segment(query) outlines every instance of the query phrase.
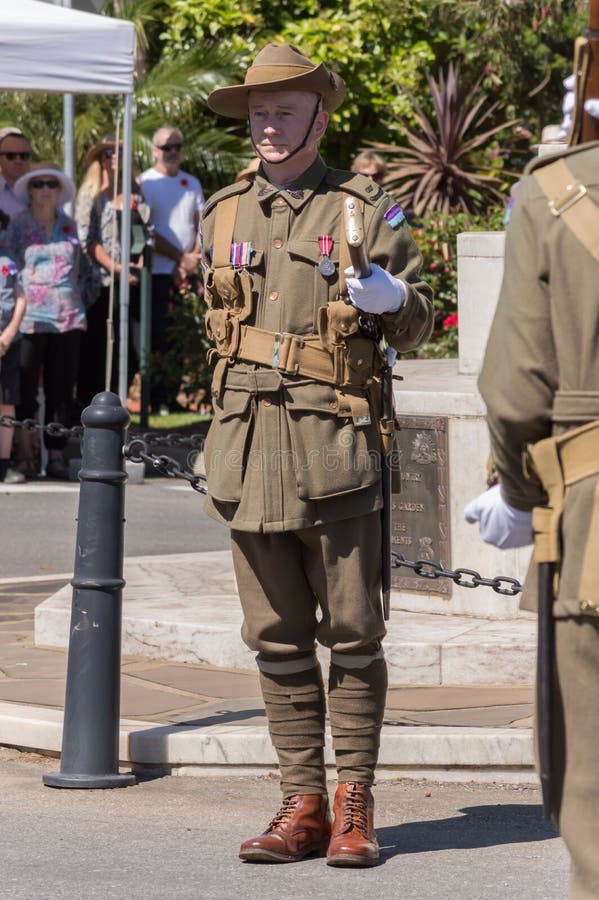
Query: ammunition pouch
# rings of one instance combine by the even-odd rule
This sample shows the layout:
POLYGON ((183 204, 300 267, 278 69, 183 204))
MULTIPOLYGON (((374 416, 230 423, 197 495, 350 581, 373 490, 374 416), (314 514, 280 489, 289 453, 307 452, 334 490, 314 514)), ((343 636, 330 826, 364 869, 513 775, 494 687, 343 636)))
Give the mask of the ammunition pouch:
POLYGON ((380 370, 386 360, 377 343, 368 338, 362 337, 359 327, 359 312, 355 307, 340 300, 337 300, 320 309, 318 319, 318 333, 323 346, 331 354, 336 384, 340 386, 366 386, 372 382, 373 378, 380 370))
POLYGON ((205 281, 205 298, 210 310, 225 309, 242 321, 246 320, 251 314, 253 306, 252 299, 252 286, 250 273, 245 270, 228 266, 208 270, 205 281))

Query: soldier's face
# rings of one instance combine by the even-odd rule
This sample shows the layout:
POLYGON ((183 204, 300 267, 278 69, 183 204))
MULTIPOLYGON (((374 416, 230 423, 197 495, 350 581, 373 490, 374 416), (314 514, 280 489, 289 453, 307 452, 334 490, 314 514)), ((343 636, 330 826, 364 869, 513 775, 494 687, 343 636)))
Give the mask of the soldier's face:
POLYGON ((248 108, 252 138, 261 155, 267 162, 278 163, 284 161, 306 138, 307 133, 310 128, 306 145, 300 153, 306 151, 311 152, 319 138, 324 134, 328 121, 328 114, 322 110, 317 113, 311 128, 310 127, 319 99, 317 94, 297 91, 280 91, 276 92, 252 91, 249 96, 248 108))

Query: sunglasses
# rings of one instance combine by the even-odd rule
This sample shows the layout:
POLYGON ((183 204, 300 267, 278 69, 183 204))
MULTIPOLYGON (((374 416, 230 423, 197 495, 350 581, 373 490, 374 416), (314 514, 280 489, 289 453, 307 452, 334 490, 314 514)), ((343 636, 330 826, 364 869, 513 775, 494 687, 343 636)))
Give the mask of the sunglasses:
POLYGON ((55 179, 32 179, 30 183, 33 189, 42 189, 45 187, 52 190, 60 188, 60 182, 55 179))
POLYGON ((164 152, 169 152, 173 151, 180 152, 183 146, 183 145, 180 141, 179 143, 165 144, 161 146, 157 144, 157 149, 158 149, 164 152))
POLYGON ((102 152, 102 157, 105 159, 111 159, 116 155, 116 151, 113 149, 107 149, 102 152))
POLYGON ((6 157, 9 161, 13 161, 17 159, 24 161, 30 160, 32 154, 28 151, 20 152, 6 151, 4 152, 0 151, 0 155, 6 157))

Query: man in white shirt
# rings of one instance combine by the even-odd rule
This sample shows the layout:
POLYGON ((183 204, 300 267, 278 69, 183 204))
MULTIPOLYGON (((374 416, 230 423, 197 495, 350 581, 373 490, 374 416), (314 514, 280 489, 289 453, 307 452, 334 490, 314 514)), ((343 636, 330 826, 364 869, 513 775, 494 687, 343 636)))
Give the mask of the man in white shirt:
POLYGON ((18 179, 29 171, 31 159, 31 147, 27 139, 17 127, 8 127, 0 130, 0 213, 4 213, 9 218, 25 208, 25 204, 16 198, 13 192, 14 185, 18 179))
MULTIPOLYGON (((199 222, 204 203, 204 196, 199 180, 180 168, 183 152, 183 136, 179 130, 169 125, 164 125, 154 134, 153 145, 154 167, 147 170, 140 177, 144 198, 151 208, 155 234, 155 247, 152 272, 152 326, 151 349, 156 358, 162 358, 169 348, 166 334, 173 302, 178 286, 187 279, 194 283, 199 265, 199 222)), ((178 385, 171 387, 175 397, 169 397, 168 386, 159 383, 151 386, 151 403, 153 411, 167 412, 169 403, 175 401, 178 385)))

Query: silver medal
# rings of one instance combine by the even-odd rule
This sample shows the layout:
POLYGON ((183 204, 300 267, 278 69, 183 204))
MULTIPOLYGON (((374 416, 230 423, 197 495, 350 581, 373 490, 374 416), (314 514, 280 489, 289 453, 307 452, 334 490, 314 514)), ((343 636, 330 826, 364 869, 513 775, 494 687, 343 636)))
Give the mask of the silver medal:
POLYGON ((323 256, 318 265, 319 269, 321 273, 324 277, 329 277, 335 273, 335 265, 331 259, 327 256, 323 256))

